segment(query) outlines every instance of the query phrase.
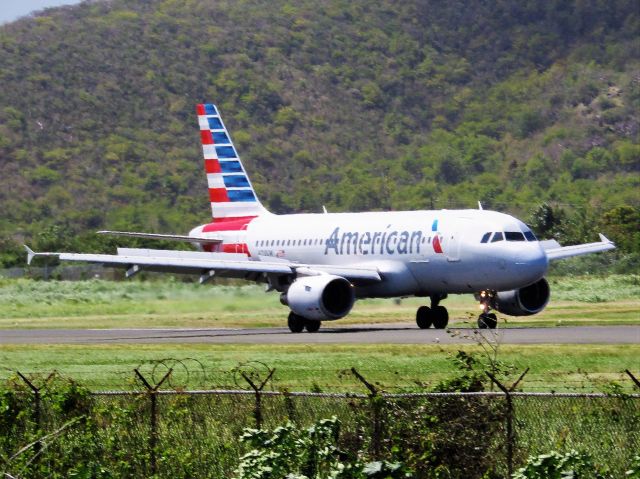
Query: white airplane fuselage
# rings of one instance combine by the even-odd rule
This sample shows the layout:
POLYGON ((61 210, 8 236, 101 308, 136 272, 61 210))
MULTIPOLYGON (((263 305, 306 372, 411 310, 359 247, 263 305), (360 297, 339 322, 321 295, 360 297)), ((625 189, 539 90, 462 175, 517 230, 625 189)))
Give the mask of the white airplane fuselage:
POLYGON ((385 297, 458 293, 475 293, 485 290, 503 291, 520 288, 536 282, 545 275, 548 265, 547 258, 537 239, 527 240, 523 235, 530 230, 523 223, 510 215, 484 210, 441 210, 429 211, 345 213, 275 215, 267 214, 250 219, 244 230, 211 233, 203 232, 207 225, 203 225, 191 231, 190 235, 200 238, 210 235, 224 238, 223 244, 245 245, 250 257, 257 261, 285 261, 308 264, 346 265, 354 267, 376 267, 386 281, 356 287, 356 297, 385 297), (498 232, 503 233, 503 240, 481 242, 484 235, 498 232), (504 232, 514 233, 520 239, 513 241, 504 239, 504 232))

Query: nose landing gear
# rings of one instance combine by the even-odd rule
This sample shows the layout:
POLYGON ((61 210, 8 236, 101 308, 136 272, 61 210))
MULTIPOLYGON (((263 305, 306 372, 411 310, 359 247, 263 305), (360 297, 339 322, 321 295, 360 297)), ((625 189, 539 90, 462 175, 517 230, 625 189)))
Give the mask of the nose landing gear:
POLYGON ((497 318, 495 314, 490 312, 492 308, 492 306, 494 299, 494 292, 490 291, 481 291, 477 296, 476 294, 476 299, 480 301, 480 306, 483 311, 479 316, 477 322, 479 329, 495 329, 497 326, 497 318))
POLYGON ((446 298, 446 295, 439 295, 437 296, 431 296, 431 307, 423 306, 419 307, 416 313, 416 323, 420 329, 429 329, 432 325, 436 329, 445 329, 448 323, 449 317, 447 309, 439 304, 441 300, 446 298))
POLYGON ((497 316, 493 313, 483 313, 479 315, 477 322, 480 329, 495 329, 497 326, 497 316))

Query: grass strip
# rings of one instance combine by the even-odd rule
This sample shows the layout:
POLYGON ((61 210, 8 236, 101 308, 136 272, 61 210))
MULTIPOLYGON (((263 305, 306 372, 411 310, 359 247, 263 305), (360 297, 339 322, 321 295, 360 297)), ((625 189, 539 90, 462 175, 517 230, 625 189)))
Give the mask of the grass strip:
MULTIPOLYGON (((270 388, 277 389, 316 391, 361 391, 362 385, 347 371, 354 366, 370 381, 389 391, 410 391, 423 390, 457 374, 454 357, 458 351, 475 352, 481 361, 487 358, 477 346, 442 345, 182 345, 145 345, 3 345, 0 351, 0 376, 8 377, 15 372, 47 374, 55 370, 78 381, 92 389, 126 389, 136 387, 133 370, 137 367, 147 374, 160 378, 170 366, 174 369, 173 382, 174 387, 201 388, 233 388, 247 385, 241 380, 237 381, 232 371, 238 364, 250 362, 257 373, 262 374, 263 364, 277 370, 270 388)), ((640 371, 640 345, 532 345, 522 346, 500 345, 497 357, 504 363, 513 367, 513 379, 526 368, 531 368, 521 386, 528 391, 606 391, 611 389, 612 382, 619 383, 623 390, 631 391, 633 386, 623 370, 640 371)))
MULTIPOLYGON (((169 279, 162 281, 139 281, 115 282, 96 280, 78 282, 18 280, 0 280, 0 329, 27 328, 142 328, 267 327, 284 326, 288 310, 281 305, 277 294, 265 294, 260 286, 250 284, 238 286, 201 286, 169 279)), ((552 299, 548 308, 538 315, 516 318, 499 315, 500 319, 514 325, 531 326, 639 324, 640 320, 640 275, 614 275, 607 277, 572 277, 551 279, 552 299)), ((350 315, 340 320, 341 324, 379 323, 405 321, 413 324, 416 308, 428 301, 423 298, 410 298, 401 300, 376 299, 359 301, 350 315)), ((451 324, 456 326, 475 325, 479 307, 471 295, 459 296, 453 295, 444 302, 450 312, 451 324)))

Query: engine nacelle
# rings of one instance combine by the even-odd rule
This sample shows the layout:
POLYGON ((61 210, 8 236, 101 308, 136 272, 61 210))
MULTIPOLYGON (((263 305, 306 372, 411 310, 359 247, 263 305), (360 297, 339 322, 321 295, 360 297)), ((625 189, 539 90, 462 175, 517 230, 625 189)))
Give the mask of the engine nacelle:
POLYGON ((317 320, 332 320, 339 319, 347 315, 352 308, 355 301, 355 295, 354 288, 348 280, 339 276, 322 274, 315 276, 302 277, 292 283, 283 299, 293 312, 308 319, 317 320))
POLYGON ((535 283, 520 289, 503 292, 498 292, 494 298, 494 309, 504 314, 515 316, 524 316, 536 314, 543 310, 546 306, 550 298, 550 288, 547 280, 543 278, 535 283))

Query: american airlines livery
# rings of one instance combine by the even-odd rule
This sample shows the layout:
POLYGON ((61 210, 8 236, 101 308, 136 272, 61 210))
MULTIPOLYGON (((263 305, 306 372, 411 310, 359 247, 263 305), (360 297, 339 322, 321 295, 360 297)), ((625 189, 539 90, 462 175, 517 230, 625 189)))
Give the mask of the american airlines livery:
POLYGON ((215 104, 199 104, 197 110, 213 222, 193 228, 186 236, 110 231, 98 233, 142 238, 184 241, 195 244, 200 251, 118 248, 117 254, 37 253, 27 247, 29 264, 35 256, 57 256, 60 260, 101 263, 107 266, 126 268, 126 276, 130 277, 142 270, 163 272, 199 274, 201 284, 215 277, 230 277, 266 283, 268 290, 279 291, 282 304, 289 306, 288 327, 293 332, 317 332, 322 321, 336 320, 348 315, 358 298, 419 296, 430 298, 430 305, 418 308, 415 321, 420 328, 446 328, 449 319, 447 309, 440 304, 450 294, 473 293, 483 309, 477 322, 480 328, 496 328, 497 320, 492 310, 515 316, 536 314, 544 309, 550 297, 549 283, 544 278, 549 261, 614 249, 614 244, 601 234, 600 242, 563 247, 554 241, 539 241, 524 223, 509 215, 487 210, 452 210, 274 215, 260 203, 215 104))

